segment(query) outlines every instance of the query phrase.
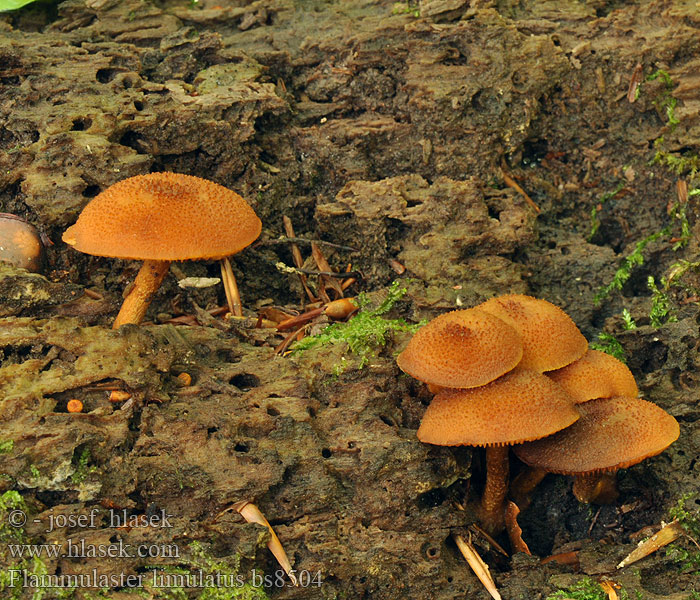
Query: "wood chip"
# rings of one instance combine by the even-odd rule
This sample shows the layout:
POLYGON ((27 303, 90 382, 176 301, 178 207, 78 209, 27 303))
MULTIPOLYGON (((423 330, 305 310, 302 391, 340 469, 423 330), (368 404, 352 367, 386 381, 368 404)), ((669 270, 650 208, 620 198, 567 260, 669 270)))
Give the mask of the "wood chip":
POLYGON ((236 503, 232 506, 246 521, 256 523, 264 526, 269 530, 271 538, 268 544, 268 547, 275 557, 282 568, 284 569, 294 586, 298 585, 297 579, 293 572, 291 564, 285 551, 275 531, 256 505, 246 501, 236 503))
POLYGON ((658 532, 642 542, 626 557, 617 565, 617 569, 623 568, 638 561, 675 540, 679 537, 685 534, 684 529, 676 519, 670 523, 663 526, 658 532))
POLYGON ((523 552, 531 556, 531 551, 522 537, 522 530, 517 521, 517 517, 520 512, 520 510, 514 502, 508 501, 506 506, 505 517, 506 530, 507 530, 511 543, 512 549, 517 552, 523 552))
POLYGON ((629 83, 627 98, 628 102, 633 103, 636 101, 638 94, 638 89, 642 81, 643 75, 643 69, 642 64, 638 63, 635 68, 629 83))
POLYGON ((603 580, 598 583, 608 596, 608 600, 620 600, 616 590, 620 588, 619 584, 609 580, 603 580))
POLYGON ((491 596, 495 600, 503 600, 496 587, 488 567, 478 554, 472 544, 466 541, 461 535, 452 535, 460 551, 469 565, 491 596))

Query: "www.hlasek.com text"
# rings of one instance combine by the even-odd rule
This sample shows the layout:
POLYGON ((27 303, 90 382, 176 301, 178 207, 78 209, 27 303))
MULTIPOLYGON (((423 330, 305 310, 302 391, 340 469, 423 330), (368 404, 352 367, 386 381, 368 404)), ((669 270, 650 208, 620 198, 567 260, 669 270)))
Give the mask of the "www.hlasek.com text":
POLYGON ((81 559, 104 558, 180 558, 179 546, 173 543, 132 545, 121 540, 108 544, 97 544, 89 543, 84 539, 68 539, 65 543, 49 544, 8 544, 9 555, 14 559, 31 558, 68 558, 81 559))

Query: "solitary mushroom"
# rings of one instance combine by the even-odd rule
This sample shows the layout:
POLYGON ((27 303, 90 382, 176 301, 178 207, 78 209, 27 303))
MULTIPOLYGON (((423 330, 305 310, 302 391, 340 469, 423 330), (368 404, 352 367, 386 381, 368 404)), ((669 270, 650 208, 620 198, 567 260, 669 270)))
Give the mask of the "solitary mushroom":
POLYGON ((632 373, 626 365, 614 357, 604 352, 589 349, 582 357, 570 364, 560 369, 545 374, 558 383, 578 403, 600 398, 609 398, 617 396, 638 397, 638 389, 632 373))
POLYGON ((0 213, 0 261, 9 263, 32 272, 40 272, 44 263, 45 255, 44 245, 40 235, 36 228, 17 215, 5 213, 0 213))
POLYGON ((480 519, 487 532, 495 533, 503 529, 504 503, 508 485, 508 446, 530 440, 538 439, 552 434, 569 426, 579 418, 573 402, 563 390, 549 378, 536 372, 519 368, 486 385, 468 389, 446 389, 437 394, 427 409, 417 433, 419 440, 426 443, 450 446, 464 445, 486 446, 486 482, 481 502, 480 519))
POLYGON ((419 329, 397 358, 397 364, 406 373, 432 386, 448 388, 469 388, 484 385, 513 369, 522 357, 523 347, 520 336, 513 328, 498 318, 478 309, 464 309, 442 314, 419 329))
POLYGON ((561 309, 550 302, 525 295, 514 294, 496 297, 488 300, 474 308, 490 313, 513 327, 521 335, 523 344, 523 355, 518 367, 534 370, 540 373, 560 368, 580 358, 587 351, 588 343, 569 316, 561 309))
POLYGON ((174 173, 154 173, 129 178, 112 185, 97 196, 85 207, 75 224, 67 229, 62 240, 82 252, 95 255, 144 261, 113 325, 115 329, 126 323, 141 323, 152 298, 165 276, 172 261, 189 260, 221 259, 239 251, 254 241, 261 232, 261 223, 251 207, 236 193, 216 183, 193 176, 174 173))
POLYGON ((593 400, 576 405, 582 417, 571 426, 547 438, 519 445, 514 448, 515 454, 526 464, 550 472, 576 476, 574 492, 581 502, 594 502, 606 485, 599 483, 601 474, 608 473, 637 464, 646 458, 659 454, 679 437, 679 426, 675 418, 653 403, 636 398, 618 397, 593 400))

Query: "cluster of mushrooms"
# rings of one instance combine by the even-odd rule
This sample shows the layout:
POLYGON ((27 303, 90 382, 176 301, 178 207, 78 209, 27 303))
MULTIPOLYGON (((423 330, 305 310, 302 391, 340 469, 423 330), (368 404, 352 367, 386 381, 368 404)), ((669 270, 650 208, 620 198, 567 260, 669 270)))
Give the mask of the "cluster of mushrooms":
POLYGON ((114 184, 95 197, 83 210, 76 223, 65 231, 62 240, 77 250, 91 255, 145 261, 127 294, 112 328, 117 329, 122 325, 141 323, 153 297, 167 274, 172 261, 217 259, 221 261, 222 279, 231 311, 241 303, 228 257, 238 252, 253 242, 261 232, 261 221, 243 198, 234 192, 214 182, 193 176, 176 173, 160 172, 131 177, 114 184))
POLYGON ((656 405, 639 398, 635 379, 625 364, 603 352, 588 349, 588 343, 566 312, 549 302, 524 295, 507 295, 493 298, 473 308, 446 313, 429 322, 416 333, 396 361, 403 371, 427 384, 434 397, 426 411, 417 433, 421 442, 447 446, 486 446, 486 480, 479 511, 480 524, 492 535, 503 531, 505 506, 509 485, 509 447, 528 466, 517 479, 516 499, 524 497, 547 472, 575 476, 574 493, 582 502, 607 501, 615 497, 614 480, 609 474, 662 452, 680 435, 677 420, 656 405))

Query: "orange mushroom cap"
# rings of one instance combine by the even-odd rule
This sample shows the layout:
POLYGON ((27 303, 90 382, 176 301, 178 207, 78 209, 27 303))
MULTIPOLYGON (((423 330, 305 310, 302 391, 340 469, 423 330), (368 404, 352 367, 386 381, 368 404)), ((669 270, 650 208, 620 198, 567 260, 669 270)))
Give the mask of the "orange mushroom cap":
POLYGON ((84 208, 76 223, 63 233, 63 240, 78 250, 89 254, 127 259, 170 261, 197 259, 216 259, 234 254, 253 242, 261 232, 261 222, 251 207, 238 194, 216 183, 196 177, 177 173, 153 173, 129 178, 112 185, 97 196, 84 208))
POLYGON ((67 403, 67 411, 70 413, 77 413, 81 412, 83 408, 83 404, 81 400, 77 399, 70 399, 67 403))
POLYGON ((518 366, 524 369, 531 369, 541 373, 562 367, 581 357, 587 351, 588 343, 570 317, 561 309, 548 301, 524 295, 515 294, 495 297, 475 307, 496 316, 516 329, 521 335, 523 342, 523 357, 518 366))
POLYGON ((476 446, 509 445, 550 435, 574 423, 580 417, 572 400, 552 379, 533 371, 517 369, 484 386, 461 390, 443 390, 437 394, 427 409, 417 433, 420 441, 437 445, 467 445, 476 446))
POLYGON ((577 475, 610 471, 631 466, 647 458, 660 453, 679 437, 679 426, 675 418, 653 403, 636 398, 617 397, 592 400, 576 406, 582 417, 572 426, 545 439, 535 441, 514 447, 515 454, 528 465, 541 468, 554 473, 577 475))
POLYGON ((41 272, 45 257, 45 251, 41 236, 35 227, 16 215, 4 213, 0 213, 0 261, 9 263, 32 272, 41 272))
POLYGON ((614 357, 604 352, 589 349, 582 357, 570 364, 560 369, 545 374, 558 383, 578 403, 600 398, 607 398, 619 396, 632 397, 637 397, 639 392, 633 375, 626 365, 614 357))
POLYGON ((476 309, 455 310, 439 316, 418 330, 404 350, 397 356, 397 363, 403 371, 426 383, 449 388, 467 388, 483 385, 512 370, 521 358, 523 350, 519 334, 509 325, 487 313, 476 309))

